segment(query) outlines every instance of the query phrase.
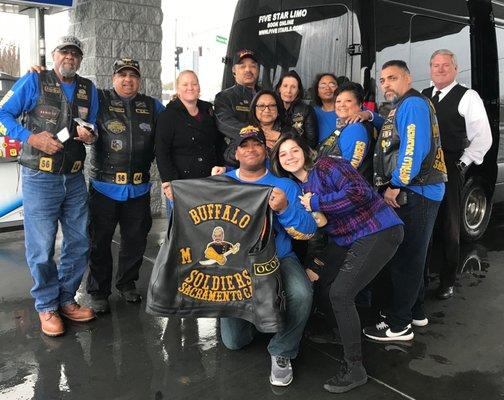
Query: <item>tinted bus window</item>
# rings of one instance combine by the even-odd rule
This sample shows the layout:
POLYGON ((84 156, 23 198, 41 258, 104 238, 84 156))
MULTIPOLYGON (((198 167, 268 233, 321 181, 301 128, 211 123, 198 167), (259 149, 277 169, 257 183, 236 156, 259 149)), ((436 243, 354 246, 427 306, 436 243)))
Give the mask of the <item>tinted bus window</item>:
POLYGON ((430 86, 430 72, 429 61, 433 52, 439 49, 448 49, 457 55, 458 69, 457 82, 465 86, 471 87, 470 33, 468 26, 452 22, 424 16, 416 15, 411 19, 411 33, 409 65, 413 80, 413 87, 419 91, 430 86), (428 26, 428 32, 425 31, 428 26))
POLYGON ((347 71, 347 55, 349 24, 349 13, 346 7, 338 5, 333 5, 282 11, 260 15, 238 21, 233 28, 233 37, 237 41, 229 44, 228 55, 242 48, 248 48, 257 52, 261 62, 261 69, 259 81, 264 88, 271 88, 277 81, 280 75, 288 70, 295 69, 300 76, 306 89, 310 86, 316 74, 322 72, 332 72, 338 75, 345 75, 347 71))
POLYGON ((499 130, 500 136, 497 162, 504 162, 504 29, 500 27, 496 27, 496 35, 498 50, 499 81, 499 101, 500 105, 499 116, 500 114, 499 123, 499 130))

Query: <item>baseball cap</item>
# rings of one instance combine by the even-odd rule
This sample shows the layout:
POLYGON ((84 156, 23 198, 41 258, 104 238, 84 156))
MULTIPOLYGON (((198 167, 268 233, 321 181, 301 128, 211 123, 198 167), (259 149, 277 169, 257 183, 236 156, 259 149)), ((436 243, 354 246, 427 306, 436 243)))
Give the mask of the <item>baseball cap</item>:
POLYGON ((135 70, 138 74, 140 77, 140 69, 139 62, 135 60, 128 58, 122 58, 117 60, 114 62, 113 71, 114 75, 123 69, 131 69, 135 70))
POLYGON ((246 139, 253 138, 258 141, 262 144, 265 145, 266 143, 266 139, 262 131, 258 128, 252 125, 248 125, 240 130, 238 144, 239 147, 246 139))
POLYGON ((258 59, 254 51, 246 49, 242 49, 235 53, 234 57, 233 58, 233 65, 238 64, 245 58, 249 58, 253 59, 256 63, 259 63, 258 59))
POLYGON ((56 51, 61 50, 67 47, 73 47, 77 49, 80 53, 82 56, 83 54, 83 46, 81 41, 74 36, 63 36, 58 39, 57 44, 53 51, 56 51))

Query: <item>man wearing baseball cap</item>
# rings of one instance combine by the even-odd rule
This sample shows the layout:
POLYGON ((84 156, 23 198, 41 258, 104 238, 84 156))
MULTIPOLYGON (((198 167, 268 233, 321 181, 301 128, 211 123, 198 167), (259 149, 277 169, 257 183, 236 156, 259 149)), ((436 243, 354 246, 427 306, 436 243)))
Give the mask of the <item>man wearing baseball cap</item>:
POLYGON ((127 302, 136 303, 142 300, 135 286, 143 259, 148 233, 152 224, 150 205, 150 168, 154 155, 154 136, 157 117, 164 108, 160 101, 139 92, 141 81, 141 70, 139 62, 130 58, 122 58, 114 61, 112 79, 113 89, 99 90, 100 107, 97 122, 100 134, 91 149, 90 190, 90 224, 91 246, 87 291, 92 297, 91 307, 98 313, 105 313, 110 311, 108 299, 111 293, 113 266, 111 251, 111 243, 117 224, 120 225, 121 239, 115 285, 121 295, 127 302))
POLYGON ((225 159, 228 164, 232 166, 237 166, 237 162, 235 158, 235 151, 237 146, 236 141, 242 128, 248 125, 250 105, 257 90, 257 81, 259 74, 259 62, 257 56, 254 51, 246 49, 237 51, 233 58, 233 65, 232 69, 235 80, 235 85, 222 91, 216 95, 214 105, 217 124, 218 129, 225 135, 228 146, 224 154, 225 159))
POLYGON ((24 142, 20 158, 24 212, 24 226, 27 262, 34 283, 30 293, 35 299, 35 307, 39 314, 42 332, 49 336, 58 336, 66 332, 61 316, 73 321, 85 322, 93 319, 95 315, 92 309, 80 306, 74 299, 88 262, 89 249, 87 192, 82 170, 86 153, 83 143, 90 144, 95 140, 94 127, 98 109, 98 94, 93 82, 77 75, 83 56, 83 46, 78 38, 71 36, 61 37, 52 53, 54 69, 49 71, 31 72, 20 78, 0 103, 0 123, 10 137, 24 142), (55 242, 59 222, 63 235, 61 255, 58 263, 54 260, 55 242), (88 123, 86 128, 75 122, 74 118, 79 118, 88 123), (16 120, 22 114, 26 115, 22 124, 16 120))
MULTIPOLYGON (((268 204, 274 213, 275 242, 286 300, 285 330, 274 335, 268 345, 271 361, 270 384, 277 386, 287 386, 292 382, 293 376, 291 360, 297 356, 304 328, 311 310, 312 296, 312 288, 305 272, 292 248, 291 237, 307 241, 316 231, 316 221, 302 206, 298 198, 301 194, 299 187, 291 179, 275 177, 266 167, 266 140, 264 134, 255 126, 245 126, 239 133, 235 141, 236 145, 235 156, 240 168, 226 173, 230 177, 246 184, 266 185, 273 187, 268 204)), ((220 318, 221 337, 225 346, 232 350, 240 349, 252 342, 255 331, 252 323, 238 318, 220 318)))

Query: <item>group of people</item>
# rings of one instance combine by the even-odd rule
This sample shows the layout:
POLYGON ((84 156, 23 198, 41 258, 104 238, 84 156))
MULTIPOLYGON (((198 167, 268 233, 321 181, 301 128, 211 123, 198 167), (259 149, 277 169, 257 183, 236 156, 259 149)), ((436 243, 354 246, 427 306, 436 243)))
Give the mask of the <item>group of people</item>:
MULTIPOLYGON (((139 93, 141 78, 139 62, 122 58, 113 64, 112 89, 99 90, 88 80, 76 74, 83 56, 82 44, 76 37, 63 37, 53 52, 54 70, 31 72, 20 79, 0 103, 0 121, 9 136, 24 143, 21 157, 25 222, 26 257, 34 282, 32 290, 43 333, 53 337, 65 333, 62 317, 76 321, 91 321, 97 314, 111 311, 108 301, 112 288, 111 240, 118 223, 121 239, 115 286, 128 303, 142 301, 135 286, 151 225, 149 169, 155 158, 169 209, 173 200, 171 181, 224 173, 241 183, 273 186, 269 204, 274 214, 275 241, 286 298, 286 323, 283 331, 274 335, 267 346, 271 357, 270 383, 281 387, 291 384, 293 377, 291 360, 297 356, 302 335, 311 312, 314 287, 335 341, 344 345, 344 362, 323 387, 330 392, 343 393, 368 381, 362 358, 361 333, 375 341, 413 340, 413 327, 429 324, 424 305, 424 272, 429 243, 438 212, 447 245, 438 296, 443 299, 452 297, 458 261, 460 194, 465 174, 472 163, 480 164, 491 145, 491 132, 483 104, 477 93, 456 83, 457 59, 450 50, 437 50, 429 60, 433 86, 420 93, 412 88, 412 79, 405 61, 391 60, 381 67, 380 86, 392 109, 385 118, 363 107, 365 93, 360 85, 324 72, 316 77, 313 87, 315 107, 305 104, 302 80, 294 70, 284 73, 273 90, 262 90, 257 86, 261 62, 253 50, 239 50, 232 59, 235 85, 217 94, 213 105, 199 99, 200 89, 196 73, 182 70, 176 81, 176 97, 165 107, 151 97, 139 93), (388 304, 382 308, 380 323, 362 329, 354 298, 372 283, 381 270, 388 272, 391 283, 388 304), (91 297, 91 308, 78 305, 74 298, 87 266, 89 271, 86 288, 91 297), (86 153, 84 143, 91 146, 89 198, 82 171, 86 153), (58 221, 63 233, 61 256, 57 266, 53 258, 58 221), (24 113, 24 125, 15 120, 24 113), (69 138, 60 133, 67 129, 69 138)), ((229 349, 240 349, 254 339, 254 325, 237 318, 220 319, 222 343, 229 349)))

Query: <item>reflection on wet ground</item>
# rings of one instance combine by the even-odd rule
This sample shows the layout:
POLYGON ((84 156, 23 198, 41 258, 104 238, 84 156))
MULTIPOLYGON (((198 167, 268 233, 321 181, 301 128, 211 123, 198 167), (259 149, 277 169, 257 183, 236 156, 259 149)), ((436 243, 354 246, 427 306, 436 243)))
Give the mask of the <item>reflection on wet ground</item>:
MULTIPOLYGON (((324 392, 321 385, 336 367, 336 360, 341 357, 341 347, 334 345, 318 345, 304 341, 300 355, 294 363, 295 380, 289 388, 272 388, 268 382, 269 358, 266 351, 267 335, 261 336, 248 348, 235 352, 226 350, 219 341, 218 325, 214 319, 200 319, 156 318, 145 313, 143 305, 128 305, 115 294, 111 297, 112 313, 87 324, 70 323, 63 338, 48 338, 40 333, 38 320, 29 291, 31 282, 24 258, 23 232, 0 233, 0 399, 111 399, 193 399, 205 397, 215 399, 267 399, 282 396, 289 399, 328 399, 336 396, 324 392)), ((350 399, 504 399, 504 342, 501 335, 504 330, 504 211, 495 214, 487 234, 481 242, 463 247, 460 276, 454 298, 441 302, 434 300, 430 292, 427 304, 430 321, 429 327, 415 329, 415 340, 411 343, 391 343, 383 344, 364 342, 365 361, 370 377, 368 384, 340 397, 350 399)), ((149 275, 164 221, 155 222, 138 288, 145 294, 149 275)), ((373 320, 368 309, 360 312, 365 321, 373 320)), ((86 303, 87 297, 81 289, 78 300, 86 303)))

